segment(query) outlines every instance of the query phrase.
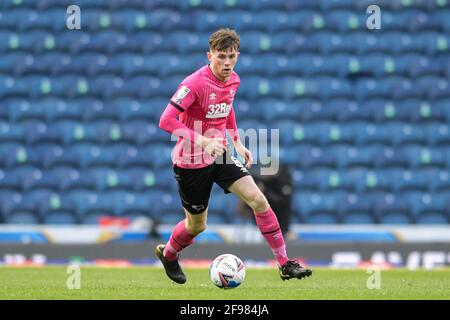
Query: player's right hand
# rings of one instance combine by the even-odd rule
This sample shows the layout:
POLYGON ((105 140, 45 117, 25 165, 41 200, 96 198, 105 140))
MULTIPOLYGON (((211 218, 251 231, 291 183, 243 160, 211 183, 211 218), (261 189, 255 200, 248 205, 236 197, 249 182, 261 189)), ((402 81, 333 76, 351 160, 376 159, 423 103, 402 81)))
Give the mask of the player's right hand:
POLYGON ((213 156, 221 156, 227 149, 227 143, 226 139, 222 138, 209 138, 203 137, 202 141, 202 145, 203 147, 206 152, 213 156))

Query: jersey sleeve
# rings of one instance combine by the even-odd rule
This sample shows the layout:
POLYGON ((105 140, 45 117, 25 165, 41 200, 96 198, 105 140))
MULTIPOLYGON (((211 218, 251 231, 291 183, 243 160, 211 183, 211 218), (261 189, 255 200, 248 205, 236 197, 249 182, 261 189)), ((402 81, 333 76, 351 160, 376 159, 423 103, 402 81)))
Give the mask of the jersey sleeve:
POLYGON ((170 100, 170 104, 181 112, 186 111, 194 102, 198 96, 198 87, 195 83, 191 82, 183 82, 178 88, 177 90, 170 100))
POLYGON ((195 132, 179 121, 178 116, 189 108, 193 104, 197 97, 198 90, 194 83, 186 82, 180 83, 180 85, 174 95, 173 95, 160 118, 159 127, 169 133, 189 140, 195 142, 199 134, 195 132))

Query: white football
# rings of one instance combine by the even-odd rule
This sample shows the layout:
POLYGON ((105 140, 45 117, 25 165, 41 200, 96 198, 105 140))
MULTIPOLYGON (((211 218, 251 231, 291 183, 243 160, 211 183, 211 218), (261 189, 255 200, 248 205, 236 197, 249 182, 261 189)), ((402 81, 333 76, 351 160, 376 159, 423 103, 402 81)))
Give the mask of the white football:
POLYGON ((222 254, 214 259, 210 267, 210 278, 214 285, 220 288, 228 289, 237 287, 244 281, 245 277, 245 268, 244 264, 241 259, 236 256, 232 254, 222 254))

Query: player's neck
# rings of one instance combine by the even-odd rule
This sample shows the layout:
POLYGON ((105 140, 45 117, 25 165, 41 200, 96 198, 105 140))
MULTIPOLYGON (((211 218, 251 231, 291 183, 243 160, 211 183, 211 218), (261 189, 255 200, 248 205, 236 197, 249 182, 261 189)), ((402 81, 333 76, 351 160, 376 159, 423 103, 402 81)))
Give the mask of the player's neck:
POLYGON ((211 64, 208 64, 208 67, 213 75, 221 82, 226 83, 229 79, 229 77, 225 78, 221 78, 218 74, 215 73, 213 67, 212 69, 211 64))

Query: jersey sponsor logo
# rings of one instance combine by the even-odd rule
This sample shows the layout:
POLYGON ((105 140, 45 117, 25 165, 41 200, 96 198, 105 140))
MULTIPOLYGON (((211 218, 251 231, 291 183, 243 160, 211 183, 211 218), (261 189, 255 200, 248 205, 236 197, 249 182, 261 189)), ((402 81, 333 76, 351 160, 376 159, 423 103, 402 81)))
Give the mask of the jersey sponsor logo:
POLYGON ((173 103, 174 102, 178 104, 181 104, 183 98, 184 99, 190 91, 190 89, 184 85, 180 87, 176 93, 173 99, 173 103))
POLYGON ((227 117, 229 114, 231 109, 231 105, 224 103, 220 103, 222 104, 213 104, 208 106, 208 110, 209 109, 206 115, 206 118, 218 118, 227 117))

